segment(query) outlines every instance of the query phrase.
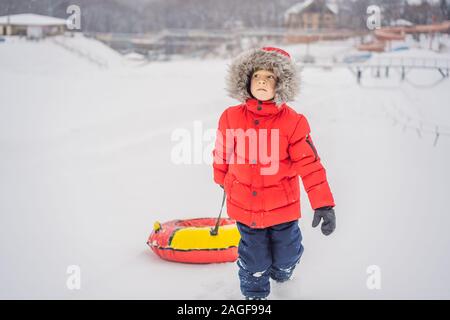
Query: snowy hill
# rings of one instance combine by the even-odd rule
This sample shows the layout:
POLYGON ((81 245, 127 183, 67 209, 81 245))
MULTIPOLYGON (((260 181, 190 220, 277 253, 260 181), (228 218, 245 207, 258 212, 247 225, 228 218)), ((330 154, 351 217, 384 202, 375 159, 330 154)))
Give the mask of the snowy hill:
MULTIPOLYGON (((225 95, 224 81, 228 60, 191 60, 153 63, 141 68, 127 67, 116 53, 90 39, 58 39, 69 45, 107 61, 107 67, 101 67, 49 39, 38 43, 9 38, 0 47, 0 260, 0 298, 123 299, 241 299, 236 264, 198 265, 176 264, 160 260, 145 245, 155 220, 165 221, 177 218, 211 217, 218 215, 222 190, 213 183, 211 164, 177 165, 171 162, 172 130, 183 128, 193 132, 194 121, 202 121, 203 131, 216 128, 218 117, 225 108, 238 103, 225 95), (71 264, 81 267, 81 290, 68 290, 66 270, 71 264)), ((361 298, 368 299, 450 298, 449 210, 447 206, 450 156, 450 137, 444 134, 450 126, 450 79, 430 88, 417 88, 406 82, 365 77, 361 88, 347 69, 304 69, 301 98, 290 105, 309 118, 315 143, 325 166, 336 201, 337 231, 327 238, 311 226, 313 212, 302 189, 303 218, 300 222, 306 251, 291 283, 273 288, 271 299, 361 298), (380 266, 382 290, 369 290, 367 268, 372 265, 380 266), (437 123, 442 133, 436 142, 435 134, 426 131, 437 123), (415 130, 421 121, 425 131, 415 130)), ((408 77, 411 81, 434 82, 437 71, 413 71, 408 77)), ((298 48, 284 48, 294 54, 298 48)), ((212 139, 202 145, 206 150, 212 139)))

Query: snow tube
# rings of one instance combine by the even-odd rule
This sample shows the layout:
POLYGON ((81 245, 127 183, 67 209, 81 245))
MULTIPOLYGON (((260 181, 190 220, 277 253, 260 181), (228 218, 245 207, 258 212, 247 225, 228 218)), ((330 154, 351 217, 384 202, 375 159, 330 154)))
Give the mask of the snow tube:
POLYGON ((217 235, 211 235, 210 231, 216 224, 217 218, 196 218, 198 219, 180 220, 174 220, 163 223, 155 222, 153 230, 148 239, 147 244, 152 250, 156 254, 163 259, 171 261, 187 263, 211 263, 232 262, 236 261, 238 256, 237 247, 240 239, 240 235, 234 220, 227 218, 220 219, 219 227, 217 235))

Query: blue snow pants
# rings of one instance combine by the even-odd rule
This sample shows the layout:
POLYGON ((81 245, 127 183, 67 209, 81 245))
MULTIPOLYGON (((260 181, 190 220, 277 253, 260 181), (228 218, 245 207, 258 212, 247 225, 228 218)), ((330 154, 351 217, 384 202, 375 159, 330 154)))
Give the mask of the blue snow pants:
POLYGON ((303 253, 302 236, 297 220, 289 222, 262 229, 254 229, 237 221, 237 226, 241 236, 238 248, 238 253, 239 257, 237 263, 239 270, 240 288, 242 293, 245 297, 260 298, 266 298, 270 293, 270 278, 279 282, 284 282, 290 278, 303 253))

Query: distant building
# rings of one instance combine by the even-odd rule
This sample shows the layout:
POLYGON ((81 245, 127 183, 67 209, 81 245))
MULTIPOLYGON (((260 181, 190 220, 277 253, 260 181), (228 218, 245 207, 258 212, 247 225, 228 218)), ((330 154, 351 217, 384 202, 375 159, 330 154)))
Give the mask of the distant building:
POLYGON ((285 27, 291 29, 300 29, 312 31, 336 29, 337 23, 338 8, 336 4, 327 2, 326 0, 306 0, 306 1, 296 4, 290 8, 285 12, 285 27))
POLYGON ((404 18, 416 24, 428 24, 436 21, 432 21, 432 6, 427 1, 415 0, 408 0, 405 6, 404 13, 404 18))
POLYGON ((39 39, 48 36, 56 35, 64 33, 66 30, 66 20, 49 16, 33 14, 15 14, 17 15, 0 16, 0 35, 19 35, 26 36, 29 38, 39 39))

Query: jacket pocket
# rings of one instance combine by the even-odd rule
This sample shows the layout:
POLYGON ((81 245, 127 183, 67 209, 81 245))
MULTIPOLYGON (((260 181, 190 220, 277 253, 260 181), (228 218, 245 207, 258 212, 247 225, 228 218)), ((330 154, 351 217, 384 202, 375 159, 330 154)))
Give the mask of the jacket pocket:
POLYGON ((288 178, 289 182, 290 189, 292 193, 292 198, 293 196, 292 202, 294 202, 299 201, 300 197, 300 191, 299 178, 296 174, 296 176, 288 178))
POLYGON ((293 191, 290 184, 290 178, 283 178, 281 182, 285 193, 286 195, 287 203, 289 204, 293 202, 295 202, 295 197, 293 193, 293 191))
POLYGON ((224 189, 228 197, 230 197, 231 189, 233 182, 235 179, 234 175, 229 172, 228 171, 224 179, 224 189))
POLYGON ((286 193, 286 188, 284 184, 285 182, 282 180, 279 184, 264 188, 264 199, 263 210, 268 211, 283 207, 290 204, 287 191, 286 193))

